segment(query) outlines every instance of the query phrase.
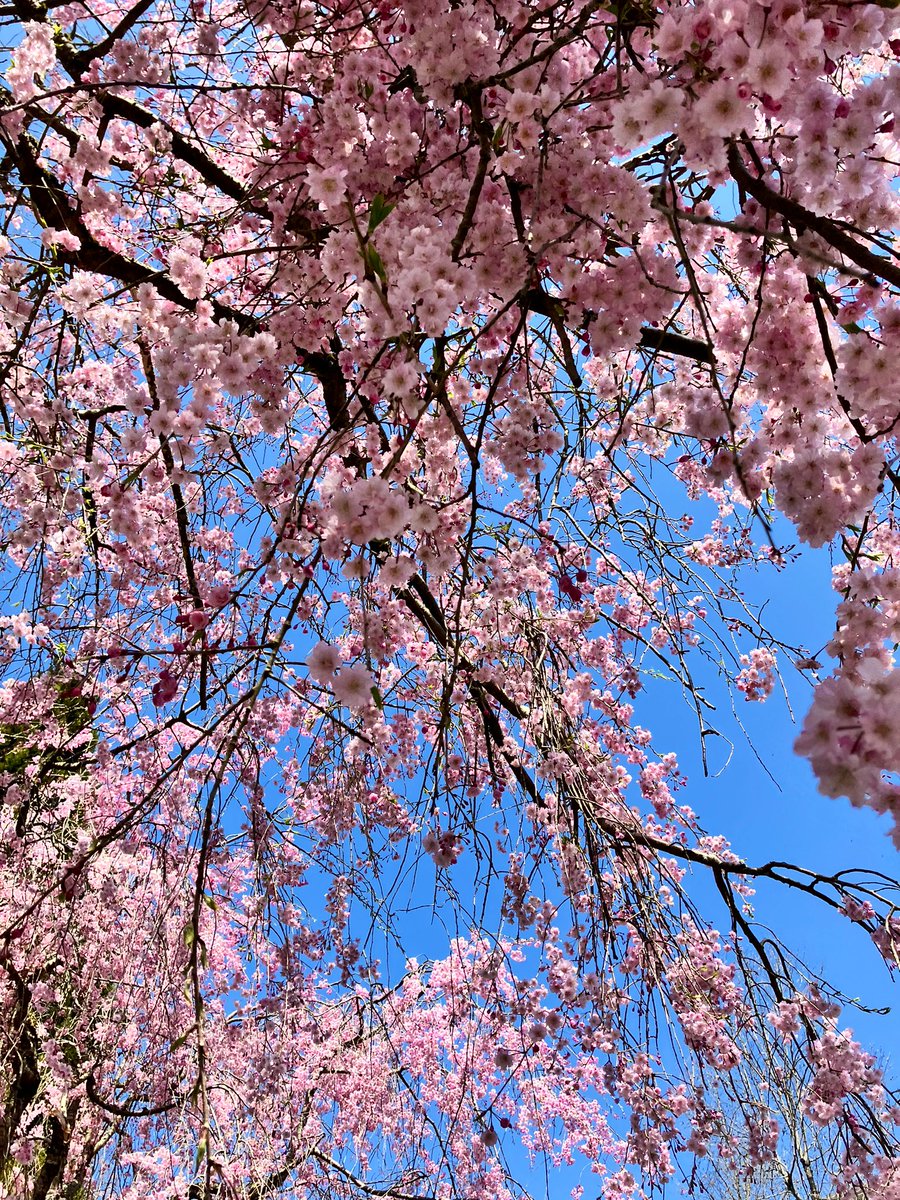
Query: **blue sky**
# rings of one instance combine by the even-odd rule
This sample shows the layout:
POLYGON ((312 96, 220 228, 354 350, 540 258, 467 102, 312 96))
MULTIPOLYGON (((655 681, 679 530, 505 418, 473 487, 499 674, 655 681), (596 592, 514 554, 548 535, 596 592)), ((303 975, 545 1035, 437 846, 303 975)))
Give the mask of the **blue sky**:
MULTIPOLYGON (((679 798, 693 807, 709 832, 728 836, 736 853, 755 865, 776 859, 827 872, 860 867, 898 877, 900 858, 888 835, 890 821, 868 809, 854 809, 847 800, 832 800, 819 794, 811 768, 791 748, 809 704, 812 688, 789 663, 783 670, 794 716, 778 689, 765 704, 745 702, 738 694, 733 705, 746 733, 729 714, 730 702, 723 686, 710 679, 708 694, 717 702, 717 723, 734 737, 732 752, 722 739, 708 738, 709 777, 703 775, 695 717, 687 707, 672 702, 672 686, 650 684, 637 711, 651 729, 658 749, 676 751, 689 782, 679 798)), ((879 953, 860 929, 811 899, 762 883, 753 903, 757 917, 772 926, 793 951, 847 993, 874 1007, 896 1002, 890 975, 879 953)), ((767 625, 784 639, 816 653, 831 638, 837 594, 830 588, 831 551, 802 548, 796 561, 781 573, 770 570, 746 576, 748 599, 767 602, 767 625)), ((871 1050, 885 1054, 896 1065, 900 1059, 900 1028, 894 1015, 884 1017, 846 1010, 844 1017, 871 1050)), ((822 654, 823 676, 828 674, 829 660, 822 654)))

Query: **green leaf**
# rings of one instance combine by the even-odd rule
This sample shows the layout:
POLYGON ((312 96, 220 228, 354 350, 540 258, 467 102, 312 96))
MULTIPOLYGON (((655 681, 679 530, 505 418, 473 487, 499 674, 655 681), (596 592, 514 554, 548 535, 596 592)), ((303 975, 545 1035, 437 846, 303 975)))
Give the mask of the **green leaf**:
POLYGON ((377 193, 373 199, 368 224, 368 234, 372 234, 377 227, 382 223, 393 210, 395 205, 386 201, 385 197, 381 193, 377 193))
POLYGON ((369 244, 365 246, 365 262, 368 270, 378 277, 384 285, 387 283, 387 276, 384 264, 379 254, 373 245, 369 244))

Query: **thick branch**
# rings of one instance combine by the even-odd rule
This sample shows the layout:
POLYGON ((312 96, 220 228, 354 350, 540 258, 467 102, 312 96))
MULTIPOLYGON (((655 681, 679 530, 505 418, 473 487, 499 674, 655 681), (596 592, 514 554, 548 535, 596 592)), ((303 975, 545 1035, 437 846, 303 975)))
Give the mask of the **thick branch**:
POLYGON ((900 266, 884 256, 876 254, 849 236, 831 219, 817 215, 799 203, 776 191, 762 179, 750 174, 736 145, 730 145, 728 152, 728 166, 735 181, 765 209, 779 213, 796 227, 807 229, 823 239, 836 250, 865 271, 900 288, 900 266))

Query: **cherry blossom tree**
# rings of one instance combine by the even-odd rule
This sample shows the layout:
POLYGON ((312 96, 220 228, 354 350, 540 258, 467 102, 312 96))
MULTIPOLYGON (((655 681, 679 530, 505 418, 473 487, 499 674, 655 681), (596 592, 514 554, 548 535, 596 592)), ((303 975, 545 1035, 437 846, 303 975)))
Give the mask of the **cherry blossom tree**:
POLYGON ((535 1193, 545 1171, 576 1199, 768 1190, 799 1198, 900 1197, 900 1106, 837 993, 756 922, 750 900, 758 885, 803 894, 855 927, 891 970, 900 956, 898 885, 869 872, 828 874, 778 861, 747 862, 692 811, 677 760, 646 728, 645 684, 654 674, 695 711, 701 747, 715 730, 710 680, 754 703, 803 675, 817 684, 795 749, 812 763, 822 794, 900 818, 900 585, 896 424, 900 415, 900 258, 896 249, 900 20, 889 7, 846 0, 235 0, 10 0, 2 5, 0 355, 3 616, 0 622, 0 1195, 23 1200, 264 1200, 277 1197, 504 1200, 535 1193), (791 572, 796 544, 833 548, 835 636, 824 650, 790 644, 754 604, 775 572, 791 572))

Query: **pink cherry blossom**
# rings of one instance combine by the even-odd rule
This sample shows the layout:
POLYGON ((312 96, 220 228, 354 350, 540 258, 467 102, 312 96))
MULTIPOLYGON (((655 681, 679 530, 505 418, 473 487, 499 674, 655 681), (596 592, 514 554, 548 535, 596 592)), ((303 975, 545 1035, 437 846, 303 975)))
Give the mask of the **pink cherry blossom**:
POLYGON ((900 944, 894 885, 883 875, 786 863, 777 822, 758 863, 707 826, 688 746, 665 743, 661 707, 684 703, 704 753, 741 737, 747 700, 798 712, 796 747, 816 772, 823 826, 837 803, 869 806, 900 830, 899 270, 896 260, 900 20, 891 6, 793 0, 672 0, 664 6, 569 0, 143 2, 129 7, 12 1, 4 7, 0 269, 0 797, 0 1193, 23 1200, 257 1200, 317 1196, 513 1200, 544 1179, 613 1200, 689 1192, 754 1194, 786 1180, 800 1200, 898 1200, 900 1100, 839 996, 753 915, 756 890, 819 904, 823 943, 838 926, 893 978, 900 944), (834 630, 811 646, 804 616, 832 606, 834 630), (777 617, 776 578, 800 610, 793 635, 777 617), (832 565, 833 597, 808 585, 817 556, 832 565))

